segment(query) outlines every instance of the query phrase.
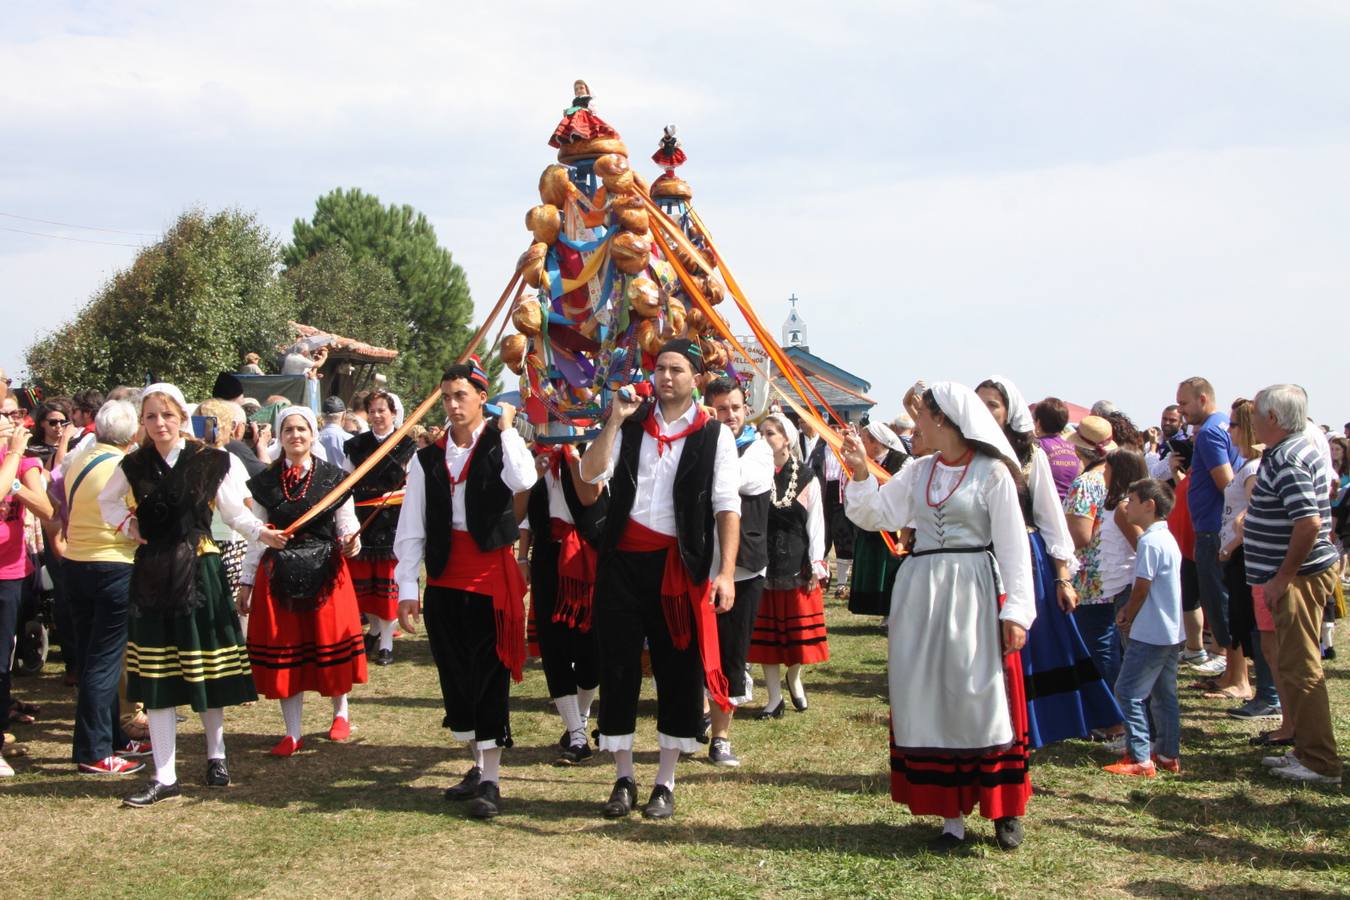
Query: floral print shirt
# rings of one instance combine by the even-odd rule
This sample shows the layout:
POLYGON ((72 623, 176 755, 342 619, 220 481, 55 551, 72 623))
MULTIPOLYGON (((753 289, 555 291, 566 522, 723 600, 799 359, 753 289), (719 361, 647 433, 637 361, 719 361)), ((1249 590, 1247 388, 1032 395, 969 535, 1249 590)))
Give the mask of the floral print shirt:
POLYGON ((1103 466, 1098 466, 1074 478, 1064 502, 1065 515, 1092 519, 1093 523, 1091 540, 1084 547, 1077 551, 1078 571, 1074 578, 1074 587, 1080 599, 1080 604, 1089 605, 1111 602, 1113 598, 1103 595, 1101 571, 1101 530, 1107 493, 1103 466))

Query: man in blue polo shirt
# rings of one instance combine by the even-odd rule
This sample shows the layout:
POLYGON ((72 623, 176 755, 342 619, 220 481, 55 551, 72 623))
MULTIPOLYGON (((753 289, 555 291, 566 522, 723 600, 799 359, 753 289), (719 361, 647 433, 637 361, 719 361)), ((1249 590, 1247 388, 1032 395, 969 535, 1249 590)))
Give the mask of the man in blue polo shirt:
POLYGON ((1194 452, 1189 476, 1188 501, 1195 534, 1195 559, 1202 607, 1214 641, 1226 653, 1197 668, 1202 674, 1223 675, 1218 684, 1219 689, 1240 685, 1245 679, 1245 663, 1229 672, 1227 662, 1232 642, 1228 624, 1228 596, 1219 555, 1224 490, 1233 479, 1240 458, 1228 433, 1228 416, 1217 410, 1214 388, 1206 378, 1193 377, 1180 382, 1175 400, 1183 416, 1193 428, 1194 452))

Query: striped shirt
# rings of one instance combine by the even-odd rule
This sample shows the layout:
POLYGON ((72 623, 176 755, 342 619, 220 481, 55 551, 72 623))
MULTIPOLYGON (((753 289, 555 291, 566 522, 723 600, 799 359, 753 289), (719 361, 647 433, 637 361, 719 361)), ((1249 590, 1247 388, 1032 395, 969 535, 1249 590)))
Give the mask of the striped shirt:
POLYGON ((1325 570, 1336 562, 1337 553, 1330 540, 1331 519, 1327 471, 1316 448, 1300 434, 1288 436, 1265 454, 1261 462, 1244 524, 1244 540, 1247 580, 1250 585, 1264 584, 1274 577, 1285 559, 1296 520, 1320 515, 1320 526, 1317 538, 1298 571, 1297 575, 1311 575, 1325 570))

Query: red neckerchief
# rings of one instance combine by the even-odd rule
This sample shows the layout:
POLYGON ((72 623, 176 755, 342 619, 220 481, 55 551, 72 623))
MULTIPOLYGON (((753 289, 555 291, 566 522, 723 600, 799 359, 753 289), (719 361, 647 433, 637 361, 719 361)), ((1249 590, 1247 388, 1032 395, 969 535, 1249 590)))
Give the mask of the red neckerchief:
POLYGON ((701 405, 695 404, 696 413, 692 423, 681 432, 670 435, 661 435, 656 421, 657 409, 653 408, 642 423, 645 433, 650 436, 657 442, 658 458, 663 455, 664 451, 667 446, 685 438, 701 428, 709 421, 710 417, 705 409, 701 405))
MULTIPOLYGON (((477 447, 478 440, 481 436, 481 431, 473 441, 468 457, 465 461, 458 476, 449 478, 449 488, 451 496, 453 497, 456 485, 466 480, 473 457, 477 447)), ((450 439, 450 432, 448 428, 442 435, 438 442, 447 452, 450 439)), ((447 461, 446 471, 448 478, 450 474, 447 461)), ((486 422, 481 427, 486 428, 486 422)))
POLYGON ((566 461, 570 462, 571 456, 571 446, 567 444, 560 444, 549 448, 548 453, 550 470, 555 480, 559 480, 561 471, 562 464, 566 461))

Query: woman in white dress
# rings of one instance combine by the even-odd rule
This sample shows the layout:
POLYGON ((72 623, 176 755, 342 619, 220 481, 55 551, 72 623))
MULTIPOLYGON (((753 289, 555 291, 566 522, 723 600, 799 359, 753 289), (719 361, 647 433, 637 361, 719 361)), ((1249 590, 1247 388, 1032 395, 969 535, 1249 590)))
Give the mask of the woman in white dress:
POLYGON ((1022 819, 1031 790, 1028 772, 1026 708, 1019 651, 1036 614, 1027 533, 1017 494, 1021 476, 1012 447, 978 396, 966 386, 944 381, 922 391, 915 425, 933 454, 908 466, 883 487, 868 473, 863 445, 855 433, 846 437, 844 457, 854 476, 847 488, 847 513, 858 527, 873 530, 915 528, 915 548, 895 580, 888 627, 892 799, 907 804, 914 815, 941 815, 944 827, 931 846, 937 851, 951 851, 966 844, 964 818, 978 803, 981 815, 994 820, 998 846, 1014 850, 1022 841, 1022 819))

